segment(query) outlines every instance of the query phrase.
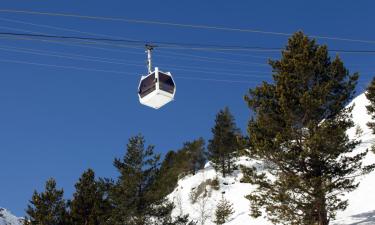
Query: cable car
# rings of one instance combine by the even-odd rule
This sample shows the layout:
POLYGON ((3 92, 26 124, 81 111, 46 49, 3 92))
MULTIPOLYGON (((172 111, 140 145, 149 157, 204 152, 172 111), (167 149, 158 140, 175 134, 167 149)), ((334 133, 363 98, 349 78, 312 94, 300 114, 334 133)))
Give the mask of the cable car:
POLYGON ((147 106, 151 107, 155 109, 159 109, 160 108, 174 99, 174 97, 176 90, 176 86, 172 76, 170 72, 161 72, 157 66, 153 72, 151 69, 151 51, 154 47, 146 45, 148 56, 148 70, 149 72, 147 76, 142 76, 138 88, 138 94, 140 103, 147 106))

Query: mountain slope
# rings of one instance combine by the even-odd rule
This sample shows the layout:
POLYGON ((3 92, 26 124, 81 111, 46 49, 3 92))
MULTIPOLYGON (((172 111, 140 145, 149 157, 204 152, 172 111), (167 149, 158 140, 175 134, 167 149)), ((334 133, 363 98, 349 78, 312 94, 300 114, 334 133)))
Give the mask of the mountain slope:
POLYGON ((22 225, 23 223, 23 219, 17 217, 12 214, 7 210, 3 208, 0 208, 0 225, 22 225))
MULTIPOLYGON (((340 225, 359 224, 364 225, 371 224, 375 224, 375 197, 374 193, 375 183, 375 171, 358 179, 360 183, 359 187, 354 191, 348 194, 349 204, 348 208, 344 211, 338 213, 337 218, 334 224, 340 225)), ((371 145, 375 142, 375 135, 373 135, 371 130, 367 127, 366 123, 372 119, 367 113, 365 106, 370 104, 365 95, 363 94, 354 99, 350 105, 355 104, 352 114, 355 124, 361 128, 363 132, 360 136, 356 135, 356 127, 351 128, 348 132, 349 138, 358 138, 363 142, 357 147, 357 151, 362 151, 366 149, 371 149, 371 145)), ((364 164, 370 164, 375 162, 375 154, 371 151, 364 160, 364 164)))
MULTIPOLYGON (((214 215, 215 209, 222 196, 233 203, 233 207, 235 212, 230 218, 226 225, 246 225, 250 224, 265 225, 271 225, 271 223, 263 218, 254 219, 249 216, 250 203, 244 196, 250 193, 255 188, 250 184, 241 183, 242 173, 238 170, 229 177, 224 178, 214 170, 215 169, 208 162, 204 169, 194 175, 190 175, 180 179, 176 188, 168 197, 177 206, 173 211, 173 216, 189 214, 190 218, 202 224, 209 225, 213 225, 214 215), (215 185, 207 185, 213 180, 217 180, 219 184, 215 190, 215 185), (199 197, 196 196, 200 193, 199 197), (205 187, 207 191, 204 191, 205 187)), ((350 193, 346 196, 349 200, 349 207, 344 211, 338 213, 337 220, 332 222, 332 224, 339 225, 359 224, 363 225, 370 224, 375 224, 375 196, 373 192, 375 185, 375 172, 358 179, 362 182, 356 191, 350 193)), ((365 106, 370 104, 363 93, 352 101, 349 105, 355 104, 352 114, 356 125, 348 131, 349 137, 359 139, 363 142, 354 151, 363 151, 370 148, 375 139, 375 137, 365 123, 372 119, 367 113, 365 106), (362 134, 357 134, 358 127, 362 130, 362 134)), ((261 163, 241 156, 237 161, 237 165, 254 166, 261 167, 261 163)), ((365 164, 369 164, 375 161, 375 155, 370 151, 365 160, 365 164)))

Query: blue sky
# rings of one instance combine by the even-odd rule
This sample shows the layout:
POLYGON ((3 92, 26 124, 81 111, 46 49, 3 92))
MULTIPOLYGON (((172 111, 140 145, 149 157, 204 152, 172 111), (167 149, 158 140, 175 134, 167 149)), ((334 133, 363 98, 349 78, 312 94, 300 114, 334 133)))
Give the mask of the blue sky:
MULTIPOLYGON (((250 113, 243 99, 248 89, 258 84, 263 80, 270 80, 270 68, 265 64, 268 58, 278 58, 280 53, 264 52, 235 52, 227 53, 170 49, 156 49, 154 53, 154 64, 174 75, 177 85, 176 100, 157 111, 140 105, 136 93, 140 75, 146 72, 144 50, 140 48, 101 46, 76 46, 26 40, 12 40, 0 38, 0 206, 8 208, 17 215, 22 216, 33 191, 42 189, 47 178, 54 177, 66 193, 66 197, 70 197, 73 191, 74 184, 85 169, 92 168, 102 177, 116 177, 117 173, 112 165, 113 158, 123 156, 128 138, 139 133, 144 134, 148 143, 156 145, 156 151, 162 154, 171 149, 178 149, 183 142, 199 137, 210 138, 215 115, 222 107, 229 106, 235 116, 238 126, 245 132, 250 113), (63 58, 62 54, 78 54, 99 59, 94 61, 63 58), (19 48, 47 51, 49 55, 33 54, 19 48), (81 70, 39 65, 44 64, 87 69, 81 70), (182 77, 223 80, 227 81, 207 81, 188 79, 182 77), (34 65, 17 63, 13 61, 34 63, 34 65), (102 57, 113 63, 104 63, 102 57), (51 56, 52 52, 61 57, 51 56)), ((369 40, 375 40, 373 1, 174 1, 170 0, 136 1, 93 0, 89 1, 32 1, 2 0, 0 9, 12 9, 67 13, 191 24, 199 24, 291 33, 301 29, 308 34, 369 40)), ((64 35, 84 35, 78 33, 49 28, 45 25, 130 39, 208 44, 283 47, 287 40, 286 36, 153 25, 6 13, 0 13, 0 32, 35 32, 64 35)), ((361 73, 359 92, 375 73, 374 63, 375 54, 341 54, 349 70, 361 73)), ((375 50, 375 44, 319 39, 319 43, 328 44, 331 49, 352 49, 375 50)))

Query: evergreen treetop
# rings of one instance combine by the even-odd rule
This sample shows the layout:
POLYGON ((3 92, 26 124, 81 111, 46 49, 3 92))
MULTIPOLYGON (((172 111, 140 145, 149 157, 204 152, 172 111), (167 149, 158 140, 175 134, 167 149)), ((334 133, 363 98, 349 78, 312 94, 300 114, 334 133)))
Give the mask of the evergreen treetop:
POLYGON ((199 138, 199 139, 191 141, 192 142, 185 142, 183 146, 182 151, 186 151, 187 155, 186 159, 189 163, 189 169, 194 175, 198 170, 203 168, 206 161, 205 154, 205 142, 203 138, 199 138))
POLYGON ((111 208, 107 195, 106 184, 101 181, 96 180, 94 171, 92 169, 88 169, 88 170, 84 172, 75 186, 76 190, 70 203, 70 214, 72 225, 105 225, 109 216, 111 208))
POLYGON ((257 217, 261 215, 261 209, 265 209, 268 219, 275 223, 298 224, 313 224, 326 225, 334 218, 337 211, 345 209, 348 202, 342 198, 342 194, 353 190, 359 185, 354 178, 367 170, 362 167, 362 160, 368 151, 352 153, 359 142, 350 140, 345 132, 354 125, 351 119, 351 108, 345 108, 346 104, 352 99, 358 77, 357 73, 350 75, 339 57, 330 58, 326 46, 317 45, 315 41, 308 38, 301 32, 297 32, 289 40, 280 60, 269 61, 273 71, 274 83, 263 82, 263 84, 251 90, 245 98, 251 110, 255 113, 255 117, 250 120, 248 128, 252 156, 272 164, 272 168, 268 172, 273 175, 274 179, 269 179, 266 173, 258 172, 256 168, 244 169, 245 178, 259 187, 254 192, 248 196, 252 204, 252 216, 257 217))
POLYGON ((26 211, 27 215, 24 222, 25 225, 65 225, 69 224, 69 219, 67 211, 67 206, 66 202, 63 198, 64 190, 56 188, 56 181, 51 177, 46 183, 44 192, 39 193, 35 191, 29 204, 26 211))
POLYGON ((154 146, 145 146, 145 140, 142 134, 129 138, 125 155, 114 160, 114 165, 119 172, 119 177, 114 181, 110 179, 96 179, 94 171, 90 168, 82 174, 75 186, 76 190, 71 201, 66 202, 63 198, 63 190, 57 189, 55 180, 51 179, 46 182, 45 192, 39 193, 35 191, 33 195, 27 210, 28 215, 25 220, 24 225, 193 225, 197 223, 188 219, 188 215, 183 214, 173 219, 171 213, 174 205, 165 198, 174 188, 180 174, 194 172, 202 167, 204 163, 204 140, 201 138, 184 144, 183 148, 176 153, 172 151, 167 154, 160 169, 160 155, 153 153, 154 146))
POLYGON ((113 207, 109 222, 110 224, 119 225, 156 225, 182 223, 184 220, 173 221, 171 217, 171 212, 174 205, 166 200, 165 196, 161 196, 154 188, 158 178, 159 170, 159 162, 160 156, 153 152, 154 146, 145 146, 145 140, 143 136, 139 135, 129 139, 125 156, 121 159, 115 159, 114 164, 120 173, 120 176, 110 192, 110 199, 113 207))
POLYGON ((227 107, 222 110, 216 115, 215 124, 212 130, 213 137, 209 140, 208 149, 208 159, 212 162, 214 167, 222 173, 224 177, 232 172, 235 166, 232 159, 236 156, 239 149, 239 141, 241 137, 239 130, 236 126, 234 118, 230 111, 228 107, 227 107))
POLYGON ((220 225, 226 223, 231 215, 235 212, 233 208, 233 204, 231 203, 226 199, 222 196, 222 198, 219 202, 216 208, 215 213, 215 220, 214 222, 218 225, 220 225))

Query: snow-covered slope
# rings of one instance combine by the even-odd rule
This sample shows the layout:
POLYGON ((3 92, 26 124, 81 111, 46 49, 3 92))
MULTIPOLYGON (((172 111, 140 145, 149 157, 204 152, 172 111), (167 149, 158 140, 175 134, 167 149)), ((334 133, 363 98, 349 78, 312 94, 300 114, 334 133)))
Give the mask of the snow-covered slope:
MULTIPOLYGON (((237 171, 231 176, 224 178, 214 170, 215 169, 208 162, 204 169, 193 175, 186 176, 179 180, 178 185, 174 191, 168 197, 177 206, 173 211, 173 216, 189 214, 190 218, 201 223, 204 219, 206 225, 213 225, 214 215, 215 209, 217 204, 223 196, 232 203, 235 213, 230 217, 230 221, 225 225, 247 225, 251 224, 262 225, 271 225, 271 223, 263 218, 254 219, 249 216, 250 203, 244 196, 250 193, 255 188, 252 185, 240 182, 243 175, 240 171, 237 171), (198 197, 194 204, 192 201, 194 195, 200 187, 198 186, 205 181, 215 180, 216 178, 219 182, 220 189, 216 190, 207 184, 207 197, 198 197)), ((361 183, 357 190, 348 194, 349 206, 345 211, 338 213, 337 218, 332 224, 339 225, 360 224, 362 225, 375 224, 375 172, 365 176, 360 179, 361 183)), ((366 124, 370 119, 365 107, 369 103, 364 94, 355 98, 350 105, 355 104, 353 111, 353 119, 356 125, 348 131, 349 138, 356 138, 362 140, 361 145, 357 147, 356 151, 362 151, 367 148, 370 148, 375 139, 370 130, 366 124), (358 126, 362 129, 362 134, 358 135, 356 131, 358 126)), ((242 157, 238 159, 237 164, 248 166, 253 165, 260 166, 259 162, 242 157)), ((371 151, 365 159, 365 164, 375 162, 375 156, 371 151)))
MULTIPOLYGON (((334 224, 337 225, 352 225, 356 224, 365 225, 375 224, 375 171, 359 179, 360 183, 359 187, 354 191, 348 194, 349 204, 348 208, 344 211, 338 213, 337 218, 334 224)), ((372 119, 367 113, 365 106, 370 104, 365 95, 361 94, 352 101, 351 105, 355 104, 352 114, 353 114, 353 120, 362 130, 363 132, 360 136, 356 135, 356 128, 354 127, 349 130, 348 134, 350 138, 357 138, 363 142, 357 147, 356 151, 362 151, 365 149, 371 149, 371 147, 375 142, 375 135, 373 135, 371 130, 367 127, 366 123, 372 119)), ((364 161, 364 164, 370 164, 375 162, 375 154, 370 151, 364 161)))
POLYGON ((0 225, 22 225, 23 223, 23 219, 17 217, 12 214, 7 210, 3 208, 0 208, 0 225))
MULTIPOLYGON (((177 188, 169 195, 170 200, 173 201, 176 207, 173 211, 172 216, 176 216, 180 215, 189 214, 190 219, 200 222, 197 224, 213 225, 214 215, 217 203, 220 201, 223 196, 233 204, 234 213, 227 225, 242 225, 255 224, 260 225, 267 224, 271 224, 262 218, 254 219, 248 216, 250 207, 249 202, 244 196, 250 193, 254 188, 252 185, 240 182, 243 175, 240 171, 237 171, 230 176, 223 178, 220 173, 219 175, 215 170, 208 162, 204 169, 193 175, 187 176, 180 180, 179 180, 177 188), (198 188, 201 183, 210 179, 212 180, 217 179, 219 182, 220 189, 216 190, 210 186, 207 186, 207 196, 202 198, 203 194, 197 199, 195 203, 192 203, 191 196, 198 188), (203 219, 206 223, 200 223, 203 219)), ((237 165, 253 166, 258 162, 251 161, 245 157, 238 158, 237 165)))

